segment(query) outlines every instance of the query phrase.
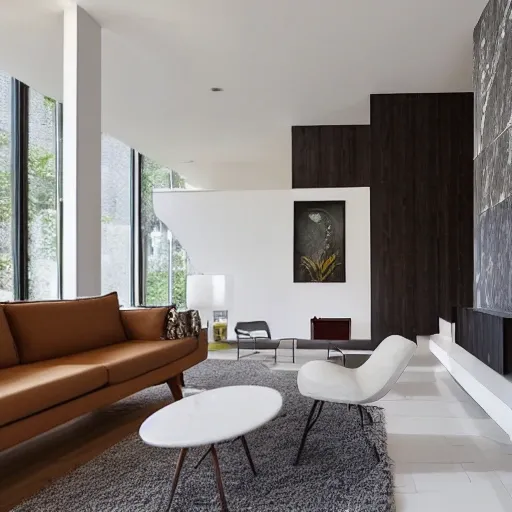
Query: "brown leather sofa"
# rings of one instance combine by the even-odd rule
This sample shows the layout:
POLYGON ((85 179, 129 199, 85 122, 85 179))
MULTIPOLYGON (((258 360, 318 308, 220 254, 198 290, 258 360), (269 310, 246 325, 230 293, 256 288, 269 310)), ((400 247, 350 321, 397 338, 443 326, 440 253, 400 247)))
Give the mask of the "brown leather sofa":
POLYGON ((182 372, 207 358, 207 343, 205 330, 199 337, 174 340, 162 340, 167 308, 120 310, 117 293, 106 296, 68 301, 32 302, 7 303, 0 305, 0 450, 11 447, 88 412, 112 403, 150 386, 167 382, 176 401, 181 398, 182 372))

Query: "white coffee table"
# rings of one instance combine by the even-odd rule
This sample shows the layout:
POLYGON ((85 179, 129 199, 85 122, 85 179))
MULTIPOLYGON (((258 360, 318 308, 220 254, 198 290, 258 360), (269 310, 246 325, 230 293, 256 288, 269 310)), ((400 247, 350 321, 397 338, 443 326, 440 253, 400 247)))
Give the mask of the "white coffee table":
POLYGON ((151 415, 140 427, 139 434, 142 440, 149 445, 165 448, 181 448, 172 484, 169 508, 170 510, 183 464, 189 448, 205 445, 209 445, 208 449, 196 465, 196 469, 209 453, 211 454, 222 510, 224 512, 228 510, 215 445, 224 441, 240 439, 253 473, 256 474, 255 469, 245 437, 246 434, 262 426, 277 416, 282 406, 282 398, 279 392, 270 388, 258 386, 232 386, 207 391, 179 400, 151 415))

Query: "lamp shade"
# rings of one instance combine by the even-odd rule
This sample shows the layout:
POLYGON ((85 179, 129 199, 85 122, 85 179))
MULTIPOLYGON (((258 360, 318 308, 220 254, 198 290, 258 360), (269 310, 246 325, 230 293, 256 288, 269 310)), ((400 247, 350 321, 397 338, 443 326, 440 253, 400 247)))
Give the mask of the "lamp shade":
POLYGON ((212 275, 213 293, 213 310, 224 310, 227 306, 226 302, 227 290, 226 275, 212 275))
POLYGON ((200 274, 198 275, 191 275, 187 276, 187 306, 190 309, 205 310, 218 310, 226 308, 226 276, 222 275, 208 275, 200 274))

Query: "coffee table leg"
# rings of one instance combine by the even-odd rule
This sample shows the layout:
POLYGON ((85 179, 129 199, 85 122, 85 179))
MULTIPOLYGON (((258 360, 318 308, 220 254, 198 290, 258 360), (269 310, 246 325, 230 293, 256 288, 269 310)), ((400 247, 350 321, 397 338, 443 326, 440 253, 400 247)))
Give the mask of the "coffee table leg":
POLYGON ((214 445, 212 443, 210 454, 211 452, 215 474, 219 495, 221 503, 221 512, 228 512, 228 509, 225 495, 222 481, 220 469, 219 462, 216 450, 214 445))
POLYGON ((183 448, 180 452, 172 484, 170 500, 168 510, 170 510, 179 479, 183 464, 189 448, 183 448))
POLYGON ((256 471, 253 462, 249 449, 245 436, 241 436, 240 438, 245 452, 249 462, 252 471, 254 475, 256 475, 256 471))

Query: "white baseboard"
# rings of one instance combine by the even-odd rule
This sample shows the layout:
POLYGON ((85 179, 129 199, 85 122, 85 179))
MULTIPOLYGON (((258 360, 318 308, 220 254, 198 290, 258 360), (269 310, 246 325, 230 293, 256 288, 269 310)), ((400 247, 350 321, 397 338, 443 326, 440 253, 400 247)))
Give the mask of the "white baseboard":
POLYGON ((458 345, 440 335, 435 335, 430 338, 429 346, 430 350, 446 368, 453 377, 461 386, 512 439, 512 379, 501 375, 496 372, 458 345))

